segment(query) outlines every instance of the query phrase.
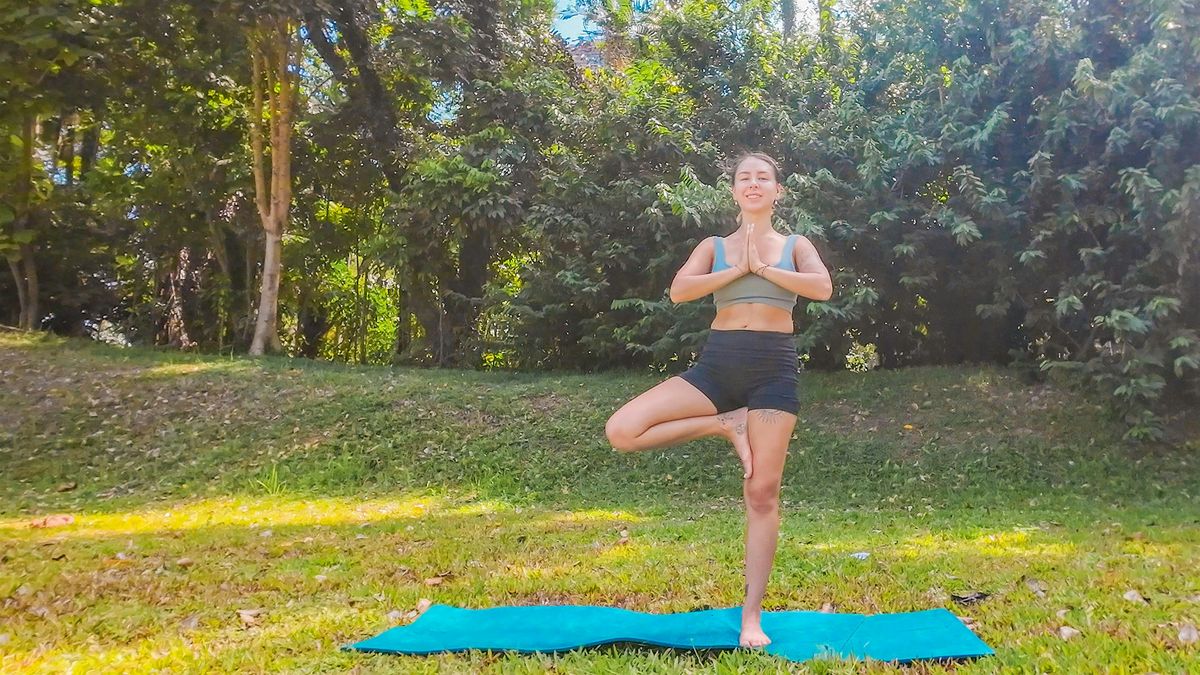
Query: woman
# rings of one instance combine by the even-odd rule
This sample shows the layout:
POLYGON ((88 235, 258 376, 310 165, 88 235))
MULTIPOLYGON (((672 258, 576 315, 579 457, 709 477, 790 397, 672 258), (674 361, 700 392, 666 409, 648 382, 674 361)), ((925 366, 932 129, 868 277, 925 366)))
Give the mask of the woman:
POLYGON ((799 407, 797 392, 797 356, 793 336, 792 311, 798 295, 824 302, 832 296, 831 278, 813 245, 804 236, 778 234, 772 227, 773 207, 783 192, 778 164, 764 153, 748 153, 737 159, 731 179, 732 194, 740 209, 737 231, 726 237, 709 237, 698 244, 671 284, 670 298, 678 304, 713 294, 717 312, 698 362, 693 368, 656 386, 625 404, 606 422, 606 435, 614 447, 622 451, 637 451, 669 446, 716 434, 730 440, 744 467, 744 496, 747 512, 745 568, 746 582, 739 642, 743 647, 758 647, 771 643, 761 628, 762 601, 777 545, 780 520, 779 497, 782 470, 799 407))

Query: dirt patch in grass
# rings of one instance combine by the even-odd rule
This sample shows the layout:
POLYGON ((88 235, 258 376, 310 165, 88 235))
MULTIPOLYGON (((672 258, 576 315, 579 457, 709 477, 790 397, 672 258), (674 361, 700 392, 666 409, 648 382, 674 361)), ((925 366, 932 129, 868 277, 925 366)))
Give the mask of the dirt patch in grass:
POLYGON ((540 413, 550 413, 558 411, 570 402, 567 398, 555 393, 552 392, 548 393, 522 397, 523 400, 536 411, 540 413))

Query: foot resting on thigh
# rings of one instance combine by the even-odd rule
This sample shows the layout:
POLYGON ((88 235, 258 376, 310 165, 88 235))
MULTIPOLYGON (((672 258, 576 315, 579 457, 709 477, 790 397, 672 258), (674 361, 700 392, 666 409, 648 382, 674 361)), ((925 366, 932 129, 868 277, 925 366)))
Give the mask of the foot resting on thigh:
POLYGON ((748 615, 743 613, 741 633, 739 639, 740 646, 752 648, 757 647, 761 647, 771 643, 770 639, 763 631, 761 627, 761 612, 748 615))
POLYGON ((753 472, 751 448, 748 436, 748 407, 743 407, 718 415, 726 438, 733 444, 736 452, 744 467, 744 478, 749 478, 753 472))

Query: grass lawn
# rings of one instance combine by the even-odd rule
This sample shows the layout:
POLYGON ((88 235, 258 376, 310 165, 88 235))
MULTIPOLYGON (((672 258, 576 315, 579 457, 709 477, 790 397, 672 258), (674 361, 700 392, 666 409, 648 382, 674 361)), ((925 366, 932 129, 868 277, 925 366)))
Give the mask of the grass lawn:
POLYGON ((784 476, 782 535, 764 609, 816 609, 829 602, 839 611, 869 613, 947 607, 965 619, 999 655, 966 664, 898 666, 827 661, 798 665, 746 650, 698 654, 618 645, 549 656, 470 653, 414 657, 343 652, 337 648, 412 619, 422 600, 468 607, 547 603, 599 604, 662 613, 740 604, 743 524, 740 467, 726 441, 713 438, 643 454, 616 454, 603 438, 604 421, 621 403, 663 379, 656 375, 518 374, 354 367, 285 359, 255 360, 117 348, 72 340, 0 332, 0 671, 9 672, 796 672, 1200 672, 1200 645, 1190 640, 1200 619, 1200 441, 1130 448, 1092 402, 1049 385, 1028 386, 1006 369, 971 367, 802 375, 802 408, 784 476), (973 591, 990 595, 964 607, 951 597, 973 591))

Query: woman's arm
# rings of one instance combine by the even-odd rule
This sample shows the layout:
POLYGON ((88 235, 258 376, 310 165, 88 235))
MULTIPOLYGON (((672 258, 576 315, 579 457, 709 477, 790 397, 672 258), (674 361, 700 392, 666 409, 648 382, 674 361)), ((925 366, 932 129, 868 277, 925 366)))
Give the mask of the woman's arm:
POLYGON ((828 301, 832 296, 833 289, 830 275, 813 244, 805 237, 799 236, 793 251, 793 260, 795 272, 772 266, 760 268, 756 273, 780 286, 807 298, 818 301, 828 301))
POLYGON ((687 261, 677 273, 670 287, 670 299, 677 304, 704 297, 748 272, 740 267, 731 267, 715 272, 711 271, 714 259, 714 237, 709 237, 698 244, 687 261))

